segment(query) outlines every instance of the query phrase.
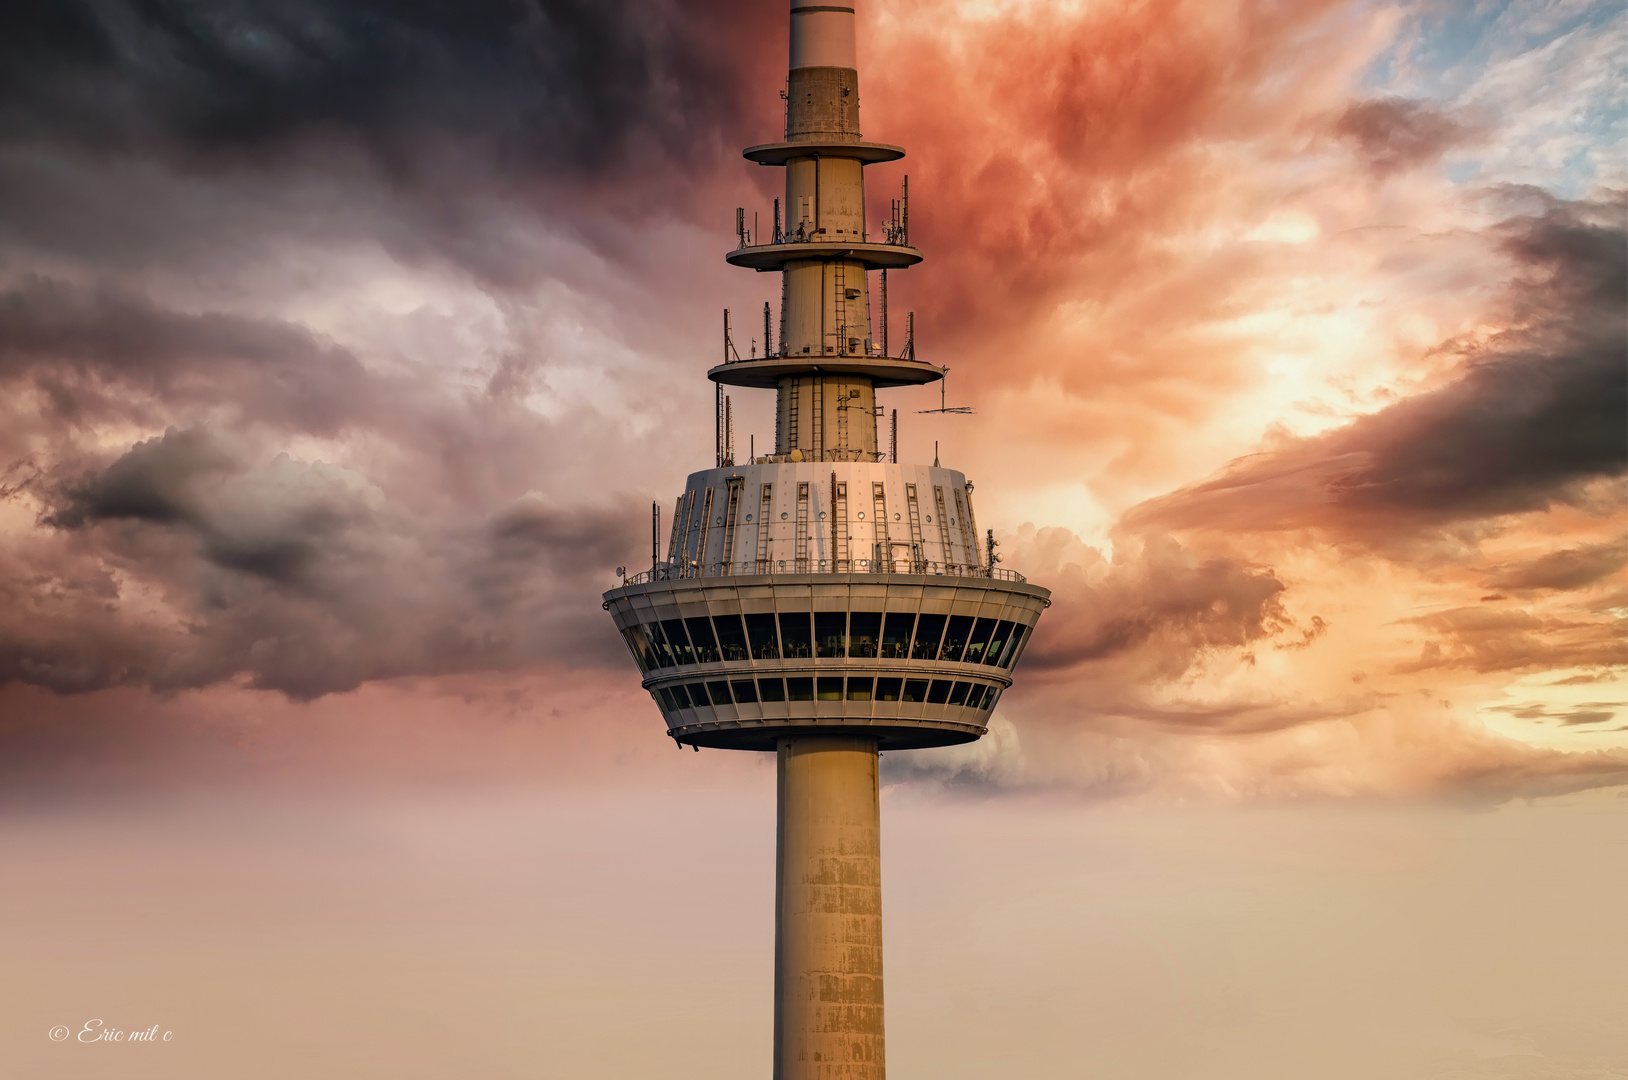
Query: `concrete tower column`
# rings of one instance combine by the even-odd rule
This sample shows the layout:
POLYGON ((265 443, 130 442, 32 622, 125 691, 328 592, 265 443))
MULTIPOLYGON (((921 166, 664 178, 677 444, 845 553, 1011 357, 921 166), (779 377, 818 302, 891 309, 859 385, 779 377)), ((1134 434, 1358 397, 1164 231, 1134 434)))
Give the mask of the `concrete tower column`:
POLYGON ((794 0, 791 5, 787 125, 787 139, 833 138, 858 138, 857 67, 853 7, 844 5, 813 5, 794 0))
POLYGON ((775 980, 774 1080, 885 1080, 883 1015, 878 748, 876 738, 837 736, 791 736, 778 739, 778 861, 775 980))

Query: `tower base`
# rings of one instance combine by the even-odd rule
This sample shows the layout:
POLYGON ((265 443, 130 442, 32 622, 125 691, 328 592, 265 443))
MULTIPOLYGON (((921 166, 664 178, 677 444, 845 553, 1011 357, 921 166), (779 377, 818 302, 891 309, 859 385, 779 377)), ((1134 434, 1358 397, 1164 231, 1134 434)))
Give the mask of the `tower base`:
POLYGON ((786 736, 778 740, 778 805, 774 1060, 774 1080, 885 1080, 883 1012, 878 745, 874 736, 786 736))

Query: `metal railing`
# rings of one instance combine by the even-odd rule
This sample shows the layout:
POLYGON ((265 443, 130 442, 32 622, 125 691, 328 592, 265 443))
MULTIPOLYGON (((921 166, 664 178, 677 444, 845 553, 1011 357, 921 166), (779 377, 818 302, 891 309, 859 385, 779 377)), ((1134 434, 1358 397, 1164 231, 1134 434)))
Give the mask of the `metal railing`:
POLYGON ((673 563, 661 564, 650 570, 623 576, 623 585, 634 585, 660 581, 757 575, 864 574, 938 577, 977 578, 1026 583, 1026 578, 1017 572, 998 567, 987 568, 971 565, 901 559, 891 562, 872 560, 751 560, 735 563, 689 564, 673 563))

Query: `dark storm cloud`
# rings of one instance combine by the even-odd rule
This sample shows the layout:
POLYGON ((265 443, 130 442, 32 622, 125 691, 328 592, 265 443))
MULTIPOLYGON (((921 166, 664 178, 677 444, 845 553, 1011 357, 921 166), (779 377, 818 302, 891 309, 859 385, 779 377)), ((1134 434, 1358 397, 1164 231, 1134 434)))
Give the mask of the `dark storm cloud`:
MULTIPOLYGON (((589 408, 553 420, 538 415, 515 393, 466 379, 445 379, 444 372, 388 354, 369 358, 289 320, 226 313, 178 311, 114 286, 80 286, 33 276, 0 293, 0 485, 37 484, 48 474, 65 491, 69 473, 105 466, 111 457, 98 433, 111 426, 153 432, 204 424, 275 445, 299 435, 367 441, 370 476, 395 500, 440 502, 463 512, 488 513, 539 483, 539 464, 571 451, 601 419, 589 408)), ((546 373, 555 358, 548 342, 526 337, 514 344, 515 362, 546 373)), ((488 357, 451 353, 444 363, 477 370, 488 357)))
POLYGON ((1068 669, 1086 662, 1123 657, 1145 666, 1149 676, 1179 677, 1204 651, 1242 646, 1287 627, 1289 620, 1280 603, 1285 586, 1270 570, 1230 558, 1200 559, 1166 535, 1125 536, 1117 544, 1123 555, 1111 563, 1063 529, 1047 528, 1014 543, 1014 553, 1026 572, 1052 589, 1053 603, 1025 651, 1024 670, 1068 669))
POLYGON ((1333 128, 1337 136, 1351 142, 1374 174, 1381 176, 1437 161, 1446 150, 1479 134, 1479 127, 1429 102, 1392 97, 1354 102, 1340 115, 1333 128))
POLYGON ((330 436, 351 420, 377 416, 393 389, 383 380, 370 377, 356 356, 291 323, 216 313, 190 314, 163 309, 144 298, 109 288, 81 288, 47 278, 30 277, 0 294, 0 385, 24 380, 41 387, 58 420, 75 425, 110 418, 140 418, 154 398, 176 407, 188 404, 229 405, 240 418, 330 436))
POLYGON ((562 662, 592 665, 623 660, 595 601, 616 557, 636 547, 633 506, 559 507, 531 495, 479 521, 451 522, 411 514, 359 474, 345 468, 264 455, 236 436, 196 427, 142 442, 106 468, 60 488, 46 535, 1 553, 0 683, 17 680, 69 692, 132 684, 170 691, 236 678, 301 699, 354 688, 366 680, 562 662))
POLYGON ((68 489, 62 507, 45 519, 45 524, 64 529, 81 529, 103 522, 133 522, 178 526, 200 540, 199 554, 217 567, 241 571, 288 588, 316 586, 307 575, 350 527, 369 524, 365 496, 338 473, 323 474, 318 467, 294 466, 282 457, 272 466, 285 473, 275 485, 253 484, 251 456, 243 447, 207 428, 170 430, 164 436, 138 444, 107 469, 68 489))
POLYGON ((185 0, 65 0, 61 3, 6 5, 0 11, 0 132, 10 142, 65 144, 103 154, 167 154, 193 161, 266 160, 308 138, 337 138, 363 144, 400 176, 412 173, 430 135, 478 147, 502 170, 593 174, 640 151, 667 162, 711 161, 720 132, 738 142, 733 130, 754 56, 731 47, 738 35, 773 41, 778 8, 738 0, 601 3, 590 0, 478 0, 464 3, 393 0, 189 2, 185 0))
POLYGON ((1511 299, 1510 326, 1487 342, 1461 346, 1465 357, 1458 379, 1435 390, 1413 396, 1338 430, 1241 461, 1213 480, 1144 504, 1126 517, 1130 524, 1253 530, 1317 527, 1384 542, 1413 529, 1534 510, 1578 499, 1578 483, 1628 472, 1628 331, 1622 314, 1628 290, 1628 239, 1619 205, 1556 203, 1541 215, 1507 221, 1500 229, 1501 245, 1521 271, 1511 299))
POLYGON ((272 270, 299 244, 382 247, 402 265, 447 265, 500 292, 522 291, 552 277, 580 283, 591 272, 541 239, 572 240, 635 275, 648 267, 651 246, 640 228, 651 219, 702 220, 724 229, 720 201, 701 197, 724 167, 734 183, 746 179, 735 150, 774 131, 784 48, 737 48, 736 41, 783 42, 784 11, 742 0, 627 0, 508 0, 468 3, 301 0, 210 3, 187 0, 67 0, 62 4, 6 5, 0 15, 0 272, 73 261, 102 274, 144 276, 156 268, 234 280, 259 261, 272 270))
POLYGON ((1552 552, 1525 563, 1502 568, 1488 580, 1492 588, 1517 592, 1531 590, 1573 590, 1587 587, 1610 576, 1628 564, 1628 540, 1613 543, 1595 544, 1552 552))

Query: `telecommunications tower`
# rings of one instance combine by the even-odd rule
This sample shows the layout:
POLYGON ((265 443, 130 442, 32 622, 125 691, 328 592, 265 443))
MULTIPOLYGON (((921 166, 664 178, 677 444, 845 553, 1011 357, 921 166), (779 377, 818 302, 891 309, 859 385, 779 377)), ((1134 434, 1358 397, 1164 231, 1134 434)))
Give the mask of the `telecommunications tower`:
POLYGON ((784 141, 747 148, 746 159, 786 170, 783 214, 777 204, 770 236, 755 235, 739 210, 733 265, 782 274, 778 341, 771 344, 768 308, 763 351, 741 359, 726 335, 724 362, 707 372, 720 389, 715 467, 691 474, 673 512, 664 558, 654 507, 651 567, 605 594, 605 601, 678 745, 775 752, 778 758, 778 833, 773 1076, 778 1080, 882 1080, 884 1073, 878 754, 978 740, 1050 595, 997 563, 992 539, 981 546, 972 505, 973 485, 953 469, 899 463, 878 445, 876 390, 939 381, 944 371, 915 357, 913 327, 896 353, 887 347, 886 274, 922 260, 909 240, 907 189, 872 241, 863 185, 864 166, 903 158, 902 148, 861 138, 853 7, 792 2, 784 141), (724 386, 771 389, 778 394, 774 451, 736 464, 724 386))

